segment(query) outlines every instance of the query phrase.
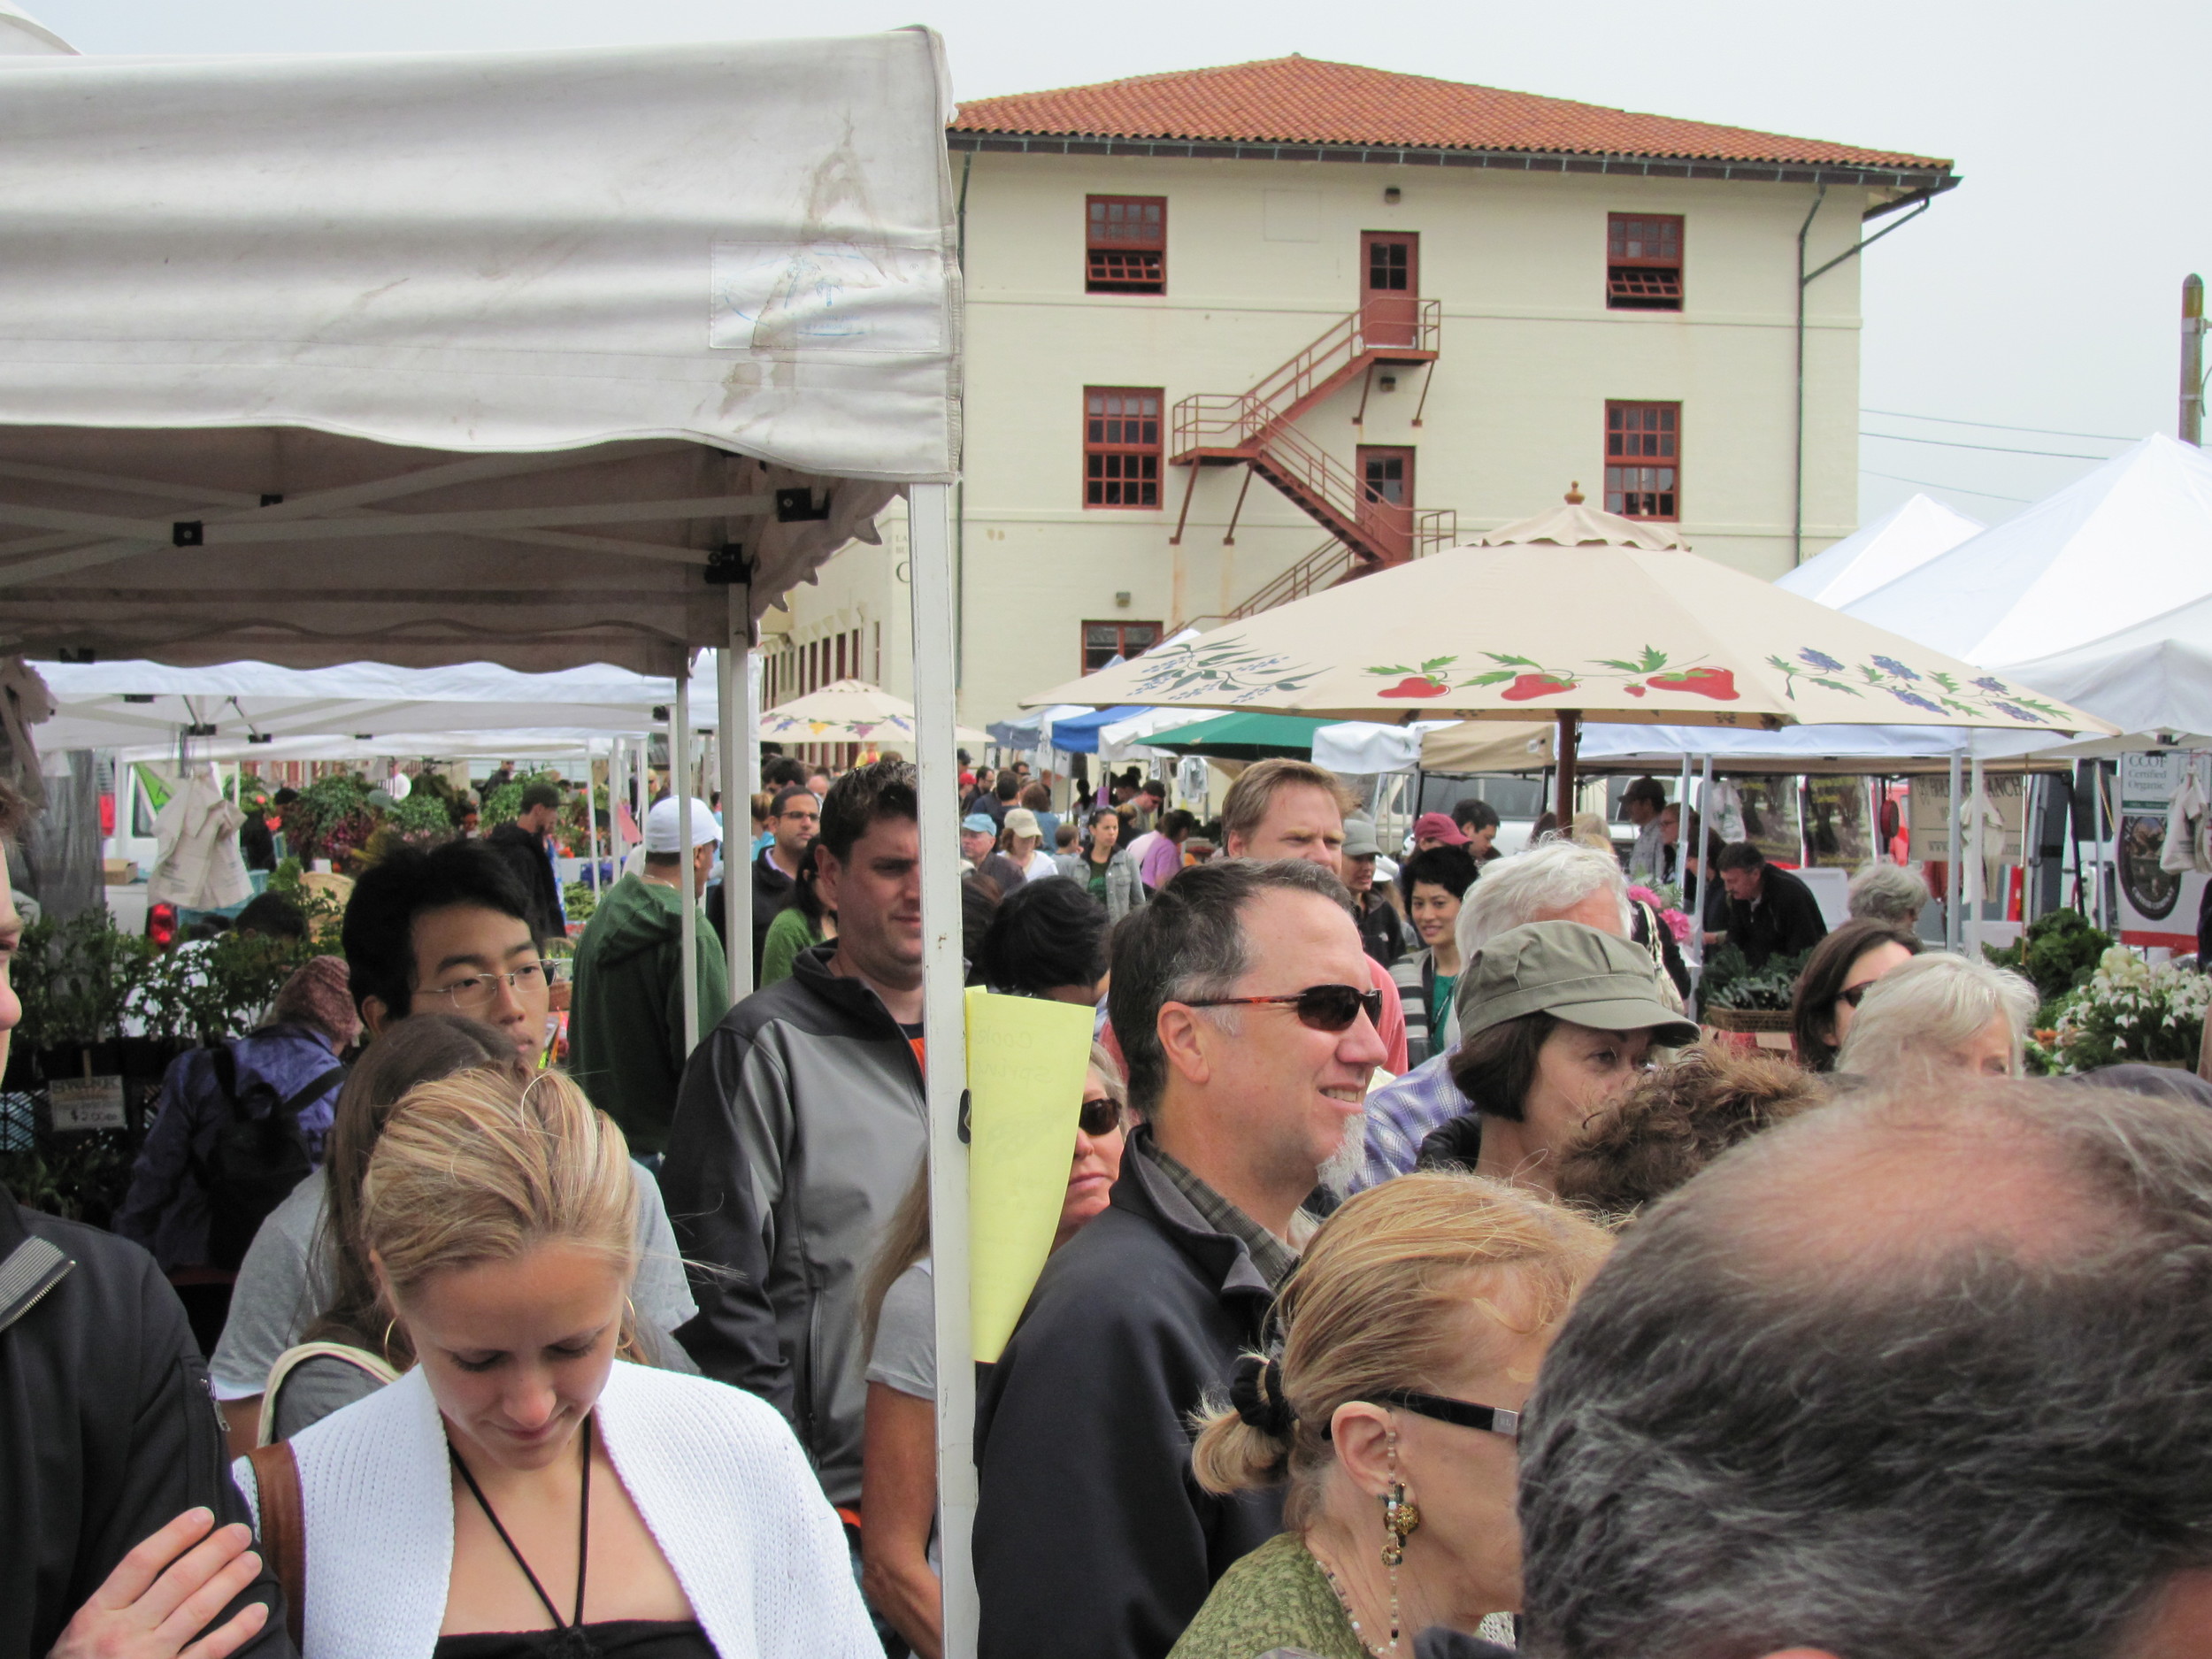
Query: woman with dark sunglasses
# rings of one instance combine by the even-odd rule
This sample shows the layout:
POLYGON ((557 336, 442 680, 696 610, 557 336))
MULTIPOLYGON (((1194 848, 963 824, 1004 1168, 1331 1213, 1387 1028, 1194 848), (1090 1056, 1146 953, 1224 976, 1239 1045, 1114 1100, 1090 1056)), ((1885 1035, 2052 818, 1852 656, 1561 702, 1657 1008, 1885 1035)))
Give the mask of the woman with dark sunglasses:
POLYGON ((1418 1633, 1433 1627, 1511 1640, 1509 1615, 1520 1609, 1520 1548, 1515 1507, 1518 1417, 1553 1332, 1609 1248, 1610 1236, 1590 1221, 1526 1193, 1468 1175, 1408 1174, 1351 1198, 1315 1235, 1278 1302, 1281 1348, 1240 1359, 1227 1397, 1202 1431, 1192 1455, 1196 1479, 1216 1494, 1286 1486, 1286 1532, 1231 1565, 1171 1652, 1171 1659, 1248 1659, 1282 1647, 1327 1659, 1411 1659, 1418 1633))
POLYGON ((1906 927, 1870 918, 1850 920, 1829 933, 1813 951, 1795 984, 1792 1010, 1792 1029, 1797 1058, 1809 1071, 1830 1072, 1865 992, 1884 975, 1922 952, 1922 941, 1906 927))
MULTIPOLYGON (((863 1281, 863 1347, 869 1354, 863 1465, 862 1525, 863 1587, 872 1606, 895 1626, 920 1659, 939 1659, 941 1650, 941 1595, 933 1557, 937 1475, 935 1448, 936 1363, 927 1175, 925 1166, 887 1226, 885 1241, 863 1281)), ((1121 1070, 1102 1047, 1094 1045, 1054 1250, 1105 1210, 1122 1163, 1126 1095, 1121 1070)))

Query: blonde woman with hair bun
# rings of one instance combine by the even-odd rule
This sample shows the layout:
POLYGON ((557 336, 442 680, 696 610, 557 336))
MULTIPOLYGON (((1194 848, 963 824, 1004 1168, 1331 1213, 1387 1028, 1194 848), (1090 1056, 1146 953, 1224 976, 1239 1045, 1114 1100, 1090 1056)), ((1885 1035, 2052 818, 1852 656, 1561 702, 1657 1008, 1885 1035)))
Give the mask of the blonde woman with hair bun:
POLYGON ((1532 1193, 1473 1176, 1438 1172, 1405 1175, 1353 1197, 1317 1233, 1278 1302, 1281 1349, 1240 1359, 1226 1404, 1204 1423, 1193 1453, 1198 1483, 1217 1494, 1283 1486, 1286 1532, 1228 1568, 1170 1659, 1251 1659, 1279 1647, 1322 1659, 1411 1659, 1417 1633, 1432 1627, 1510 1637, 1509 1624, 1485 1621, 1520 1609, 1520 1548, 1515 1505, 1517 1419, 1551 1336, 1610 1248, 1609 1233, 1532 1193))
POLYGON ((396 1106, 368 1162, 357 1224, 384 1311, 418 1362, 395 1383, 234 1465, 273 1560, 301 1563, 288 1583, 306 1659, 878 1659, 881 1653, 856 1590, 840 1525, 787 1424, 758 1398, 705 1379, 634 1364, 636 1191, 622 1133, 565 1076, 474 1070, 416 1086, 396 1106))

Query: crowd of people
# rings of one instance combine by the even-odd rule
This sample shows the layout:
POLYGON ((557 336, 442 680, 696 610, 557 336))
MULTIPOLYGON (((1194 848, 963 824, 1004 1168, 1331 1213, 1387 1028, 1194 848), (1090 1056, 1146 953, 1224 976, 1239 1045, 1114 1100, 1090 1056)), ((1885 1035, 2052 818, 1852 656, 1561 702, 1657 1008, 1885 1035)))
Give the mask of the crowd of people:
MULTIPOLYGON (((1245 767, 1206 825, 1133 776, 1068 805, 1020 766, 972 776, 959 808, 970 982, 1094 1010, 1051 1250, 1011 1339, 979 1380, 972 1551, 984 1659, 2170 1659, 2212 1648, 2212 1089, 2177 1072, 2024 1079, 2032 988, 2014 974, 1922 945, 1917 875, 1879 866, 1853 885, 1853 919, 1828 933, 1802 884, 1747 847, 1686 840, 1659 790, 1631 789, 1629 857, 1580 825, 1506 856, 1487 804, 1419 817, 1401 863, 1326 771, 1279 759, 1245 767), (1770 956, 1805 949, 1788 1055, 1726 1046, 1685 1017, 1681 959, 1638 880, 1716 876, 1692 913, 1770 956)), ((699 1042, 683 1042, 682 894, 704 890, 722 837, 710 802, 656 803, 640 851, 576 941, 566 1068, 548 1063, 557 987, 542 901, 495 836, 393 851, 354 886, 333 955, 304 968, 221 1074, 194 1055, 172 1072, 120 1229, 152 1249, 0 1200, 0 1461, 14 1499, 0 1562, 0 1652, 67 1655, 680 1659, 943 1653, 918 787, 910 764, 884 759, 834 775, 778 761, 722 879, 752 880, 758 987, 731 1006, 718 951, 698 951, 699 1042), (209 1360, 163 1272, 234 1256, 236 1284, 209 1360)))

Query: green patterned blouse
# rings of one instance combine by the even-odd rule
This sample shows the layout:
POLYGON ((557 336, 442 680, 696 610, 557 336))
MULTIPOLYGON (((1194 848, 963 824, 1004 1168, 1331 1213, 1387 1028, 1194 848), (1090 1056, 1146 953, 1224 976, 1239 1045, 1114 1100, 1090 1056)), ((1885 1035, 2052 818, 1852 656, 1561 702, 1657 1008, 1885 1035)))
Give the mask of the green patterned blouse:
POLYGON ((1292 1647, 1324 1659, 1369 1659, 1321 1569, 1297 1535, 1284 1532, 1233 1564, 1216 1585, 1194 1619, 1175 1645, 1168 1659, 1251 1659, 1279 1647, 1292 1647))

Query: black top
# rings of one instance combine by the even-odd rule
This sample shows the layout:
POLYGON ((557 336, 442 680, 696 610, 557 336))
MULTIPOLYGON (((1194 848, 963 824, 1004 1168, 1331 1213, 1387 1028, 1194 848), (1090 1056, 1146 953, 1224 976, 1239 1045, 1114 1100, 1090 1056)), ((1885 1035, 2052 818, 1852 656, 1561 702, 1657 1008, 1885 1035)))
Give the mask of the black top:
MULTIPOLYGON (((137 1245, 88 1226, 22 1209, 0 1187, 0 1655, 42 1655, 125 1553, 189 1507, 207 1506, 220 1524, 248 1519, 246 1506, 229 1477, 220 1419, 183 1309, 150 1256, 137 1245)), ((270 1609, 263 1629, 238 1651, 242 1659, 288 1659, 294 1651, 273 1569, 265 1561, 259 1575, 217 1618, 219 1624, 254 1601, 270 1609)))
POLYGON ((1775 956, 1792 956, 1809 949, 1824 937, 1827 930, 1816 897, 1800 878, 1771 864, 1762 867, 1760 893, 1755 902, 1729 900, 1729 940, 1741 950, 1753 969, 1762 968, 1775 956))
POLYGON ((473 1632, 440 1636, 434 1649, 434 1659, 551 1659, 572 1651, 567 1645, 580 1636, 588 1641, 590 1651, 606 1659, 715 1659, 715 1651, 695 1619, 667 1621, 616 1620, 588 1624, 566 1630, 473 1632))

